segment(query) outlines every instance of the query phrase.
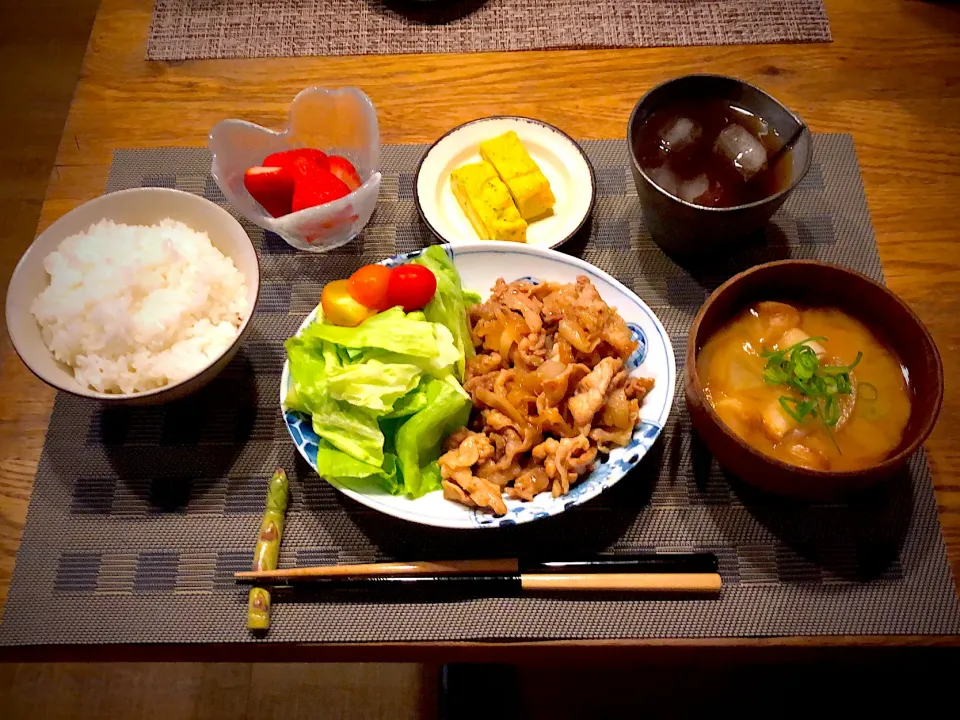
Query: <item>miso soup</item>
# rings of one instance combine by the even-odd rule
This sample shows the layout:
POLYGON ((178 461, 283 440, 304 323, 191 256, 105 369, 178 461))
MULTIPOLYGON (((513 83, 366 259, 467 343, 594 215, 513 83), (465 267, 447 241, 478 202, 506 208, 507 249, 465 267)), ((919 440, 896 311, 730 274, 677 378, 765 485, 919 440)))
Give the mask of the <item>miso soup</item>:
POLYGON ((783 138, 762 118, 743 108, 724 100, 712 99, 682 103, 653 113, 639 130, 635 146, 636 157, 647 175, 664 190, 685 201, 708 207, 731 207, 755 202, 787 188, 791 180, 792 149, 785 150, 770 167, 769 161, 789 138, 783 138))
POLYGON ((802 308, 778 302, 759 302, 736 317, 707 341, 697 357, 697 370, 709 402, 725 424, 752 447, 778 460, 812 469, 838 471, 863 469, 884 460, 900 443, 910 415, 910 392, 900 360, 866 326, 835 308, 802 308))

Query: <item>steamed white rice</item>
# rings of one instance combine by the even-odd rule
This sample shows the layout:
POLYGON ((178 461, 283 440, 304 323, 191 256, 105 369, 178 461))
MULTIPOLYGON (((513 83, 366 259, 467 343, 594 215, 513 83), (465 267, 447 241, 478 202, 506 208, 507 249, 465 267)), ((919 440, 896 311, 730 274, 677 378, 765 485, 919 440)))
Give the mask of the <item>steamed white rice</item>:
POLYGON ((194 231, 182 223, 167 218, 154 226, 133 226, 102 220, 84 232, 67 238, 43 262, 51 283, 34 301, 31 309, 40 326, 44 341, 56 358, 71 367, 79 384, 102 392, 127 394, 161 387, 190 377, 223 353, 237 337, 239 326, 250 311, 244 275, 210 241, 206 233, 194 231))

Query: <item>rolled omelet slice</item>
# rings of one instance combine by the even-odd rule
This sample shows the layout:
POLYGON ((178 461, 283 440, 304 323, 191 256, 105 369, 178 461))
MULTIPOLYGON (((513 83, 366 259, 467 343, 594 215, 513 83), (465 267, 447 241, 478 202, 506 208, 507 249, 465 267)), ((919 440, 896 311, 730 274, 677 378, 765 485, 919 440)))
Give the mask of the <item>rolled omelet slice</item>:
POLYGON ((486 162, 466 164, 451 173, 451 184, 453 192, 460 206, 470 221, 480 239, 526 242, 527 223, 522 217, 511 196, 510 192, 492 165, 486 162))
POLYGON ((497 137, 481 143, 480 148, 481 157, 492 165, 509 190, 522 217, 528 222, 546 213, 552 209, 556 201, 548 180, 523 146, 516 132, 511 130, 497 137))

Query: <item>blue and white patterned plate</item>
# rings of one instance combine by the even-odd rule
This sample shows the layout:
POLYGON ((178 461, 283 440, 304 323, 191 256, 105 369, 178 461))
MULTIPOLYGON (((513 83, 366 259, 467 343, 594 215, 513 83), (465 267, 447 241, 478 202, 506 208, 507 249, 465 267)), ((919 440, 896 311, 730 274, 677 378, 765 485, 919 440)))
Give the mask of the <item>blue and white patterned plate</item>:
MULTIPOLYGON (((361 494, 333 483, 343 493, 368 507, 398 518, 432 526, 455 528, 490 528, 518 524, 561 513, 568 508, 588 501, 616 483, 644 457, 666 424, 673 400, 677 372, 673 350, 664 328, 649 307, 631 291, 609 275, 584 261, 555 251, 504 242, 485 241, 446 247, 459 271, 465 288, 486 297, 497 279, 501 277, 508 281, 524 278, 572 283, 579 274, 588 276, 606 302, 616 308, 634 332, 641 345, 627 363, 632 374, 656 378, 656 385, 641 405, 641 422, 627 447, 617 449, 566 495, 556 498, 545 492, 529 503, 507 499, 508 513, 502 517, 445 500, 439 491, 415 500, 387 494, 361 494)), ((283 401, 289 382, 289 366, 285 361, 281 382, 281 409, 289 432, 302 456, 315 470, 317 437, 311 428, 310 419, 286 408, 283 401)), ((388 266, 404 263, 418 253, 384 260, 388 266)), ((305 321, 301 329, 313 320, 315 311, 305 321)))

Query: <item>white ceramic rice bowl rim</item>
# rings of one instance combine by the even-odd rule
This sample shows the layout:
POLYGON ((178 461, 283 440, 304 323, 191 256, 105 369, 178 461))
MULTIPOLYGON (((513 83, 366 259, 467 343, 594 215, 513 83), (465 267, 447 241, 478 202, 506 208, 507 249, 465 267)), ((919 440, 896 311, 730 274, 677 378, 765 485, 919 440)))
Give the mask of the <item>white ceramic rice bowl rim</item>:
MULTIPOLYGON (((164 394, 189 383, 205 373, 226 355, 235 352, 245 336, 255 312, 260 290, 260 274, 259 257, 251 239, 243 227, 227 210, 213 202, 195 194, 171 188, 141 187, 107 193, 80 205, 60 217, 37 236, 21 257, 12 273, 5 305, 5 316, 8 334, 15 351, 20 359, 33 375, 57 390, 79 397, 97 400, 106 403, 124 404, 164 394), (152 194, 160 198, 173 195, 182 196, 177 200, 187 202, 196 201, 211 207, 223 223, 223 230, 245 238, 255 260, 256 278, 244 277, 251 303, 249 311, 239 326, 235 339, 223 352, 186 378, 159 388, 127 394, 100 392, 77 384, 72 387, 65 386, 56 379, 37 369, 29 360, 29 353, 22 347, 27 340, 12 328, 11 318, 17 313, 29 310, 29 302, 25 305, 19 300, 11 300, 10 289, 18 285, 17 277, 27 265, 36 262, 42 263, 44 258, 37 259, 33 256, 40 252, 41 240, 50 235, 61 236, 58 244, 68 237, 62 228, 69 225, 74 215, 101 205, 105 207, 102 219, 114 220, 108 208, 133 194, 152 194), (251 283, 253 287, 252 295, 248 291, 251 283)), ((178 220, 174 215, 165 216, 159 213, 155 223, 167 218, 178 220)), ((190 228, 199 232, 208 232, 208 228, 190 228)))

